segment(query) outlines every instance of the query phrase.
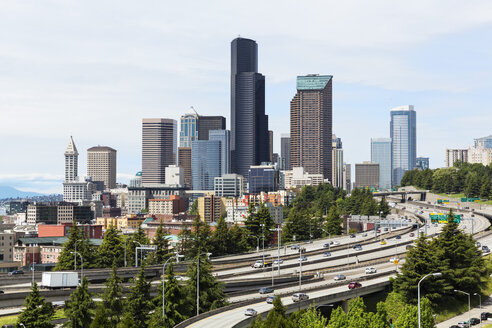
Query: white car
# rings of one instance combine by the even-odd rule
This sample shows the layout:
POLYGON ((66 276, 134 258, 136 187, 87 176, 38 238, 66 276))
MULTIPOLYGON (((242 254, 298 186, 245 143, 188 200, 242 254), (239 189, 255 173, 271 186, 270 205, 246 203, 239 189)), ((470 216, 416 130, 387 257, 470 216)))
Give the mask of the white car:
POLYGON ((335 241, 334 240, 333 245, 340 245, 340 242, 339 241, 335 241))
POLYGON ((257 315, 257 311, 251 308, 249 308, 245 310, 245 315, 248 316, 255 316, 257 315))
POLYGON ((279 260, 274 260, 273 264, 276 265, 284 263, 283 262, 283 260, 281 259, 279 260))
POLYGON ((309 259, 305 256, 301 256, 299 259, 300 262, 306 261, 309 259))
POLYGON ((334 278, 335 281, 345 280, 347 278, 342 274, 337 274, 334 278))
POLYGON ((377 272, 376 268, 372 267, 369 267, 365 269, 365 273, 368 274, 372 274, 377 272))

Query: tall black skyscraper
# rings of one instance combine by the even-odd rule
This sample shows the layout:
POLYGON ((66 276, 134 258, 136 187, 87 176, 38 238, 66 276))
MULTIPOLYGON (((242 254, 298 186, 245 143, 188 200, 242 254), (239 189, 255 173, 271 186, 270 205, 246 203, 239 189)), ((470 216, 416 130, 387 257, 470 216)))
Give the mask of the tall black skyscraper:
POLYGON ((237 38, 231 42, 231 152, 232 168, 233 172, 240 174, 247 178, 250 165, 257 165, 263 162, 268 162, 270 155, 269 146, 268 117, 265 113, 265 77, 261 74, 257 72, 258 61, 257 60, 258 54, 257 43, 253 40, 242 38, 237 38))

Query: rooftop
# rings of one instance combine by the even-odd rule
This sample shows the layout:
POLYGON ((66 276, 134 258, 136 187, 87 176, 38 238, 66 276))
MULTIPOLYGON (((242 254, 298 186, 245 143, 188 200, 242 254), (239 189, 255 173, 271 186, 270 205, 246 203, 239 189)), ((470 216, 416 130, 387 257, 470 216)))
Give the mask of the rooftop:
POLYGON ((309 90, 323 90, 326 86, 331 80, 333 76, 331 75, 323 75, 309 74, 311 75, 303 76, 298 76, 297 79, 297 89, 298 91, 309 90))
POLYGON ((106 146, 96 146, 92 147, 87 150, 88 152, 91 151, 115 151, 116 153, 116 150, 110 147, 106 146))

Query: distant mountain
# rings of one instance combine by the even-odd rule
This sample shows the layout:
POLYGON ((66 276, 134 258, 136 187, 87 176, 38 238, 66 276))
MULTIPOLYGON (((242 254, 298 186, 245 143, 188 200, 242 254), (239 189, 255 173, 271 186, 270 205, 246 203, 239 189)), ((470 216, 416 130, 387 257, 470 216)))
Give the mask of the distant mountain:
POLYGON ((11 198, 24 198, 38 196, 44 196, 44 194, 42 194, 34 192, 27 192, 21 191, 12 187, 3 185, 0 185, 0 199, 11 198))

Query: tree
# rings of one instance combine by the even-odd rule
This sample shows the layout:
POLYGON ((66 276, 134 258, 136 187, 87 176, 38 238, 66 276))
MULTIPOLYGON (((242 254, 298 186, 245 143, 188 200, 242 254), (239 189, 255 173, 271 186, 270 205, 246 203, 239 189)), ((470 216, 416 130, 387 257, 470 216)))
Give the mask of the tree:
MULTIPOLYGON (((139 225, 137 230, 131 237, 127 239, 126 247, 127 247, 126 253, 128 266, 134 266, 135 264, 135 253, 136 247, 139 247, 139 244, 145 245, 149 245, 149 240, 145 234, 141 226, 142 225, 139 225)), ((139 252, 139 264, 140 262, 140 258, 144 258, 139 252)))
POLYGON ((231 238, 227 224, 224 217, 222 215, 217 223, 216 228, 212 236, 213 254, 218 256, 228 254, 232 245, 231 238))
POLYGON ((140 327, 136 325, 131 313, 130 312, 126 312, 125 316, 123 318, 119 323, 117 326, 117 328, 140 328, 140 327))
POLYGON ((348 327, 352 328, 363 327, 368 327, 369 323, 367 319, 366 312, 365 313, 366 308, 362 298, 357 297, 350 302, 347 314, 347 319, 348 327))
POLYGON ((337 206, 332 206, 329 211, 326 220, 325 226, 325 230, 331 234, 332 235, 340 235, 342 232, 342 220, 338 212, 338 210, 337 206))
POLYGON ((308 310, 301 315, 297 323, 298 328, 299 327, 320 328, 325 328, 327 324, 327 319, 320 314, 320 313, 316 311, 314 307, 310 307, 308 310))
POLYGON ((480 191, 480 198, 484 199, 488 199, 490 195, 491 188, 491 184, 490 177, 486 176, 482 179, 482 185, 480 191))
POLYGON ((169 256, 169 242, 166 236, 166 232, 163 227, 162 220, 157 229, 154 237, 152 243, 156 248, 156 250, 150 254, 149 259, 149 264, 160 264, 164 263, 169 256))
MULTIPOLYGON (((131 317, 135 326, 138 327, 145 327, 149 318, 149 313, 152 307, 150 300, 150 283, 146 282, 145 275, 144 267, 143 265, 134 280, 134 286, 131 287, 129 295, 127 299, 126 311, 131 317)), ((123 324, 128 324, 129 320, 126 318, 122 320, 127 322, 123 324)))
POLYGON ((270 213, 263 203, 261 204, 258 211, 254 204, 250 204, 248 210, 249 215, 245 222, 245 226, 251 236, 256 237, 255 239, 251 239, 252 244, 256 242, 256 238, 265 238, 265 242, 268 243, 273 233, 269 230, 274 228, 275 224, 272 219, 270 213))
MULTIPOLYGON (((200 261, 199 270, 200 268, 199 280, 200 296, 199 294, 200 313, 206 312, 226 305, 227 303, 223 289, 223 284, 217 281, 216 277, 212 276, 211 267, 209 260, 204 258, 204 256, 200 256, 198 259, 200 261)), ((186 290, 188 295, 197 295, 197 259, 196 257, 191 265, 189 264, 187 274, 188 278, 186 285, 186 290)), ((194 308, 194 312, 196 312, 196 305, 193 304, 194 308)))
POLYGON ((332 311, 329 322, 327 327, 330 328, 344 328, 348 327, 347 324, 347 316, 346 314, 341 307, 337 307, 336 309, 332 311))
POLYGON ((108 318, 108 314, 106 309, 102 303, 99 303, 96 308, 96 310, 94 318, 90 326, 92 328, 110 328, 115 327, 117 326, 112 325, 109 320, 108 318))
POLYGON ((474 173, 469 174, 466 180, 466 183, 464 191, 467 197, 479 197, 480 193, 481 186, 481 182, 479 177, 477 173, 473 172, 474 173))
POLYGON ((407 304, 398 318, 395 323, 395 327, 400 328, 417 328, 418 326, 418 311, 416 306, 414 305, 407 304))
POLYGON ((65 314, 69 320, 65 325, 66 327, 75 328, 89 328, 91 324, 92 319, 91 314, 91 310, 94 306, 93 300, 88 288, 88 279, 84 276, 82 279, 81 283, 74 292, 70 295, 70 300, 65 306, 65 314))
POLYGON ((378 205, 378 209, 377 210, 378 214, 380 214, 382 218, 384 218, 391 213, 391 210, 389 206, 387 201, 383 198, 381 198, 381 200, 378 205))
POLYGON ((62 252, 61 252, 54 270, 73 270, 75 266, 74 263, 77 256, 77 263, 79 268, 81 264, 79 255, 74 254, 75 248, 77 248, 77 252, 82 256, 84 263, 84 267, 87 268, 94 266, 94 254, 93 249, 89 242, 89 240, 85 238, 83 231, 77 226, 75 221, 73 221, 68 238, 68 240, 64 243, 62 252), (77 242, 77 247, 74 246, 77 242))
POLYGON ((98 249, 98 253, 97 258, 98 266, 105 268, 109 267, 116 261, 117 266, 123 266, 123 253, 124 251, 122 242, 117 229, 111 224, 109 228, 105 232, 102 244, 98 249))
POLYGON ((189 209, 189 214, 192 215, 198 215, 198 199, 196 199, 191 205, 189 209))
POLYGON ((19 316, 17 320, 17 326, 21 328, 21 322, 27 328, 51 328, 55 326, 51 322, 54 314, 54 310, 51 304, 46 302, 44 298, 40 293, 36 282, 34 282, 31 293, 26 297, 24 304, 24 309, 19 316))
POLYGON ((123 307, 124 309, 122 298, 123 300, 121 281, 123 280, 117 275, 116 261, 114 261, 113 264, 111 276, 106 282, 106 287, 102 296, 102 307, 104 308, 110 323, 113 328, 118 324, 123 313, 123 307))

